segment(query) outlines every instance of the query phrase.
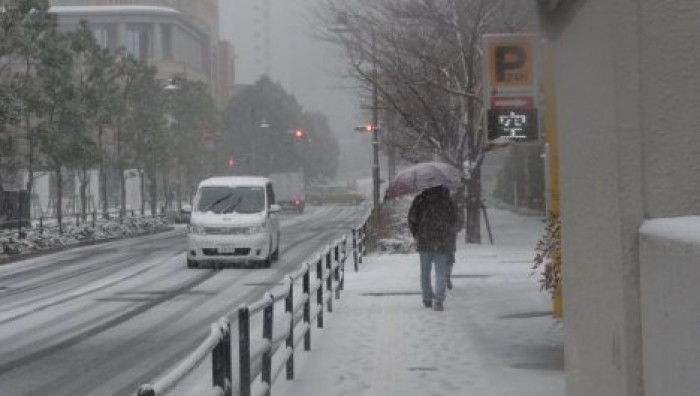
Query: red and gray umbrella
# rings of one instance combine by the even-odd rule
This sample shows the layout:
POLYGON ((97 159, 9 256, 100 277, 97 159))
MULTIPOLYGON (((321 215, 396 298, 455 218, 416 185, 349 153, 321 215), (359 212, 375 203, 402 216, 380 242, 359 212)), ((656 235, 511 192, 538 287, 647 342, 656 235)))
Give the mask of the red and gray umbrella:
POLYGON ((407 194, 411 194, 418 193, 428 188, 440 185, 445 185, 449 188, 454 190, 463 186, 462 175, 458 169, 447 163, 435 162, 425 162, 416 164, 404 169, 398 173, 388 186, 385 193, 385 199, 392 199, 407 194))

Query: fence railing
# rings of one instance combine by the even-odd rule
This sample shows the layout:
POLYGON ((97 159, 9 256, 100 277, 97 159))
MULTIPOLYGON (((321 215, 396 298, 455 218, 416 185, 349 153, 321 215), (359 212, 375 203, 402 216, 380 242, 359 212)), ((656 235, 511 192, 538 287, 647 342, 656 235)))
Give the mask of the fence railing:
MULTIPOLYGON (((348 256, 349 240, 345 235, 327 247, 313 259, 304 263, 299 270, 287 275, 281 288, 271 289, 260 299, 250 304, 241 305, 230 317, 224 317, 212 325, 209 336, 181 362, 156 382, 140 386, 136 396, 162 396, 171 391, 209 357, 211 358, 212 386, 204 395, 234 396, 270 395, 273 384, 284 370, 287 380, 293 380, 295 373, 295 352, 303 341, 304 352, 311 349, 313 322, 318 329, 324 327, 324 312, 333 312, 333 301, 339 299, 344 286, 345 263, 348 256), (238 376, 234 379, 233 372, 231 328, 235 322, 238 326, 238 376), (251 331, 251 319, 262 314, 262 326, 260 338, 254 338, 251 331), (275 304, 284 301, 284 313, 275 321, 275 304)), ((352 229, 352 250, 355 272, 366 250, 368 215, 358 227, 352 229)))
POLYGON ((370 221, 369 223, 369 219, 373 218, 371 212, 362 222, 360 226, 352 229, 352 237, 354 261, 354 269, 356 273, 359 269, 358 265, 362 263, 362 258, 365 254, 367 249, 367 243, 366 243, 370 221))

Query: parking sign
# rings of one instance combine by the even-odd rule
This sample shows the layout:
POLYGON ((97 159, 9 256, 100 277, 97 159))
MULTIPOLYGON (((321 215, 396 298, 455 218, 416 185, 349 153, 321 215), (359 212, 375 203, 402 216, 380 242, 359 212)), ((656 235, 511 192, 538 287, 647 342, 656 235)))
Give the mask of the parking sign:
POLYGON ((539 94, 537 87, 537 45, 536 36, 532 34, 489 34, 484 36, 484 46, 486 54, 485 65, 486 86, 485 93, 485 102, 488 107, 487 127, 489 139, 504 138, 517 141, 530 141, 537 140, 539 135, 537 106, 539 94))

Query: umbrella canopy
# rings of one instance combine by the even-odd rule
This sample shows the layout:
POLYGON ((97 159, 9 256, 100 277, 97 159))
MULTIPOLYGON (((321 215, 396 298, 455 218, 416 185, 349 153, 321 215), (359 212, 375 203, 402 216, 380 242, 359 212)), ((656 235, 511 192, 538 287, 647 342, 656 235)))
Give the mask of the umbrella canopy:
POLYGON ((407 194, 418 193, 428 188, 440 185, 445 185, 451 189, 457 189, 463 186, 461 171, 449 164, 438 162, 426 162, 415 164, 399 172, 387 187, 385 194, 385 199, 392 199, 407 194))

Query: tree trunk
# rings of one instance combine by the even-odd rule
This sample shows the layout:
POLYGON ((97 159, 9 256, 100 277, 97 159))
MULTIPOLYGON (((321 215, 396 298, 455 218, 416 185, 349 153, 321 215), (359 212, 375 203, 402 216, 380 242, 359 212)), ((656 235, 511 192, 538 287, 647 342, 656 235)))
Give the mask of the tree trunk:
POLYGON ((98 126, 98 140, 99 162, 99 167, 100 199, 102 211, 102 215, 105 219, 109 217, 108 212, 107 180, 107 178, 104 161, 103 144, 103 127, 100 123, 98 126))
POLYGON ((26 115, 25 125, 28 143, 28 175, 26 187, 27 192, 31 200, 32 193, 34 180, 34 163, 35 151, 34 142, 30 134, 31 123, 29 114, 26 115))
POLYGON ((148 178, 149 182, 149 200, 150 204, 151 216, 155 216, 158 212, 157 211, 157 174, 152 167, 147 173, 148 178))
POLYGON ((164 204, 163 213, 161 214, 165 214, 166 211, 170 209, 170 205, 172 204, 171 192, 169 186, 167 182, 168 178, 167 176, 167 172, 164 168, 162 174, 162 188, 164 200, 164 204))
POLYGON ((139 177, 140 199, 140 212, 141 216, 145 216, 146 198, 146 173, 143 169, 139 169, 138 172, 139 177))
POLYGON ((466 221, 465 243, 480 244, 481 242, 481 238, 480 215, 482 206, 481 197, 481 172, 480 167, 478 167, 472 171, 471 176, 467 184, 466 221))
POLYGON ((56 211, 56 215, 58 223, 59 234, 63 234, 62 219, 63 215, 62 204, 62 194, 63 182, 62 177, 61 166, 60 165, 56 167, 56 184, 57 188, 56 211))
POLYGON ((116 140, 117 146, 117 160, 120 185, 120 218, 124 218, 126 215, 126 181, 124 165, 124 161, 122 157, 121 138, 121 132, 122 127, 121 123, 121 119, 118 119, 117 126, 117 136, 116 140))
POLYGON ((80 193, 81 213, 83 221, 85 221, 87 214, 87 188, 89 184, 89 177, 88 170, 84 169, 80 169, 81 177, 79 177, 80 185, 79 190, 80 188, 80 193))
MULTIPOLYGON (((25 118, 25 131, 28 143, 28 175, 26 187, 27 193, 31 203, 32 191, 33 193, 34 173, 34 168, 35 146, 33 137, 31 131, 31 113, 27 104, 25 102, 25 110, 24 114, 25 118)), ((25 76, 28 79, 31 72, 31 63, 29 59, 25 58, 26 63, 25 76)), ((25 90, 28 90, 25 83, 25 90)))

